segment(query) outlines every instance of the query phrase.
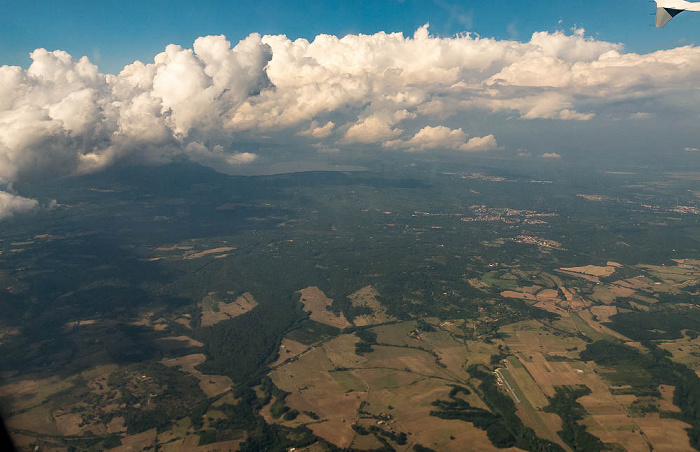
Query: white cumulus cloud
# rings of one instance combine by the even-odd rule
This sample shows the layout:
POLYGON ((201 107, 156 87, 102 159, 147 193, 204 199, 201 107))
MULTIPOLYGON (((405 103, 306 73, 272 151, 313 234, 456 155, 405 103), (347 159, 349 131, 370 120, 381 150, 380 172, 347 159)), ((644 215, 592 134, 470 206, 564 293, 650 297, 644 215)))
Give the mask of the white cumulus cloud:
POLYGON ((184 157, 218 169, 253 162, 259 154, 236 148, 240 136, 252 148, 268 136, 295 149, 315 149, 323 153, 362 149, 486 151, 500 148, 487 122, 471 123, 469 118, 493 114, 524 120, 555 121, 592 121, 607 114, 630 121, 658 117, 698 115, 697 81, 700 77, 700 47, 686 46, 643 54, 627 53, 622 45, 587 37, 583 29, 565 32, 536 32, 526 42, 490 39, 468 34, 451 37, 431 37, 427 24, 412 35, 380 32, 372 35, 318 36, 311 40, 253 34, 233 45, 223 36, 200 37, 188 48, 170 44, 149 63, 133 62, 116 75, 103 74, 87 57, 75 58, 63 51, 34 50, 30 67, 0 66, 0 187, 19 181, 97 171, 119 161, 161 163, 184 157))
POLYGON ((0 220, 10 218, 16 214, 25 213, 34 210, 38 207, 38 201, 13 194, 4 191, 0 191, 0 220))
POLYGON ((444 126, 426 126, 418 132, 409 140, 392 140, 384 143, 384 147, 391 149, 402 149, 408 152, 418 152, 433 149, 440 149, 477 152, 475 151, 487 151, 497 149, 498 145, 494 136, 490 135, 483 137, 473 137, 467 141, 467 134, 460 128, 453 130, 444 126))
POLYGON ((394 112, 388 111, 381 111, 372 113, 360 119, 354 124, 352 124, 345 134, 343 140, 344 143, 379 143, 401 135, 404 130, 393 127, 405 119, 414 118, 415 114, 411 113, 404 109, 402 109, 394 112))
POLYGON ((0 173, 0 182, 10 183, 25 173, 53 173, 61 175, 100 169, 119 159, 140 154, 138 158, 165 162, 175 155, 188 154, 189 144, 199 142, 206 147, 227 143, 226 115, 246 98, 258 92, 269 84, 264 68, 270 58, 270 50, 257 35, 252 35, 232 48, 222 35, 196 39, 193 50, 170 45, 149 64, 139 62, 129 65, 117 76, 103 74, 85 57, 75 60, 65 52, 39 49, 31 54, 33 62, 27 70, 8 66, 0 67, 0 173))
POLYGON ((327 138, 333 131, 335 127, 335 122, 329 121, 321 127, 317 121, 312 121, 308 129, 298 132, 297 135, 321 139, 327 138))

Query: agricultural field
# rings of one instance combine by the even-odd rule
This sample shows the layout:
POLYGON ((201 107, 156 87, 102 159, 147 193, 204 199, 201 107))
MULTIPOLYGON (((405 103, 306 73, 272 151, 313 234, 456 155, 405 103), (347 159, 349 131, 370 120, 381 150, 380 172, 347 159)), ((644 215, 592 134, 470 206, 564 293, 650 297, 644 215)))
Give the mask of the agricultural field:
MULTIPOLYGON (((266 415, 267 422, 291 426, 305 425, 321 438, 339 447, 359 449, 371 449, 387 444, 398 450, 418 444, 448 451, 454 446, 439 436, 450 419, 436 419, 420 423, 420 429, 411 428, 412 415, 444 398, 452 385, 476 385, 467 370, 472 365, 487 366, 495 372, 501 391, 514 401, 517 415, 526 428, 531 428, 537 436, 569 451, 573 447, 562 434, 562 418, 549 408, 561 387, 586 388, 586 394, 575 399, 584 414, 580 423, 590 436, 616 450, 692 450, 687 430, 692 424, 659 413, 682 413, 674 403, 674 387, 670 385, 647 386, 655 379, 642 368, 622 369, 584 360, 580 355, 593 341, 610 341, 645 350, 643 346, 611 328, 616 315, 631 312, 630 305, 617 303, 618 298, 643 293, 645 297, 658 297, 657 289, 662 293, 693 285, 695 267, 682 261, 683 269, 640 266, 631 270, 613 261, 601 266, 561 267, 557 274, 538 271, 533 273, 515 268, 485 273, 484 278, 469 284, 495 288, 504 300, 517 299, 556 316, 545 320, 531 320, 500 327, 497 339, 485 351, 483 342, 471 342, 458 333, 468 330, 467 324, 458 320, 427 319, 420 322, 397 322, 365 315, 354 319, 356 326, 372 327, 371 351, 359 351, 365 335, 342 334, 333 338, 319 338, 320 342, 305 348, 288 339, 284 349, 292 345, 292 360, 277 361, 270 376, 277 387, 288 394, 283 401, 291 411, 315 415, 299 414, 292 422, 266 415), (621 279, 614 278, 617 271, 645 273, 621 279), (401 408, 406 400, 411 408, 409 413, 401 408), (395 440, 402 433, 406 433, 406 440, 395 440), (648 394, 639 391, 650 387, 648 394)), ((670 351, 676 361, 697 369, 698 335, 686 336, 679 340, 658 342, 661 348, 670 351)), ((350 296, 354 307, 369 307, 373 313, 382 312, 376 289, 366 288, 350 296), (363 291, 371 301, 356 302, 363 291)), ((492 408, 471 390, 468 399, 470 406, 486 410, 492 408)), ((487 450, 487 443, 479 444, 480 450, 487 450)))
POLYGON ((333 327, 342 329, 351 325, 347 320, 342 313, 334 313, 328 309, 331 305, 333 300, 329 298, 317 287, 308 287, 300 291, 301 296, 300 300, 304 307, 305 311, 310 313, 309 318, 316 322, 325 324, 333 327))
POLYGON ((194 354, 175 358, 164 358, 159 362, 167 367, 173 367, 192 375, 199 380, 199 385, 203 392, 210 398, 218 396, 231 390, 233 386, 232 380, 228 377, 220 375, 204 375, 195 368, 206 360, 205 354, 194 354))
MULTIPOLYGON (((373 352, 361 355, 355 354, 355 345, 360 339, 353 335, 341 335, 311 350, 292 362, 277 368, 269 375, 276 386, 287 393, 285 402, 288 407, 301 413, 293 422, 303 422, 318 436, 339 447, 369 448, 382 446, 381 437, 398 450, 410 450, 413 443, 442 450, 462 450, 464 440, 469 437, 480 450, 495 450, 490 444, 484 432, 459 422, 430 417, 432 402, 448 394, 452 384, 462 384, 468 376, 463 365, 483 362, 484 353, 471 354, 468 345, 454 341, 446 331, 421 332, 420 339, 410 335, 417 330, 415 322, 402 322, 393 325, 376 327, 377 341, 373 352), (405 433, 408 437, 402 444, 386 437, 405 433), (379 428, 375 433, 363 433, 369 427, 379 428), (314 420, 303 413, 314 413, 318 419, 314 420)), ((486 406, 476 395, 470 395, 469 400, 476 406, 486 406)), ((273 422, 290 423, 281 419, 273 422)))
MULTIPOLYGON (((592 266, 561 268, 560 273, 596 284, 592 288, 578 282, 575 289, 566 289, 554 278, 560 293, 572 293, 566 300, 550 298, 557 308, 568 307, 559 320, 550 324, 527 322, 502 328, 503 342, 514 356, 504 361, 503 375, 510 379, 513 387, 512 396, 524 406, 518 410, 523 420, 544 437, 556 441, 551 433, 556 431, 557 420, 544 409, 559 387, 587 387, 591 392, 578 400, 587 414, 582 421, 590 433, 605 443, 620 446, 627 450, 691 450, 687 430, 692 425, 672 418, 658 416, 660 412, 676 413, 681 410, 673 404, 673 387, 666 385, 654 387, 651 396, 640 394, 637 388, 644 388, 653 378, 642 368, 624 370, 616 366, 612 368, 581 360, 579 353, 587 348, 587 341, 615 341, 646 350, 643 346, 611 328, 617 314, 630 312, 630 304, 615 305, 618 297, 629 297, 641 292, 645 298, 636 298, 641 301, 667 293, 680 293, 680 288, 697 285, 697 267, 684 260, 666 266, 641 266, 630 270, 645 273, 631 278, 615 279, 614 274, 623 265, 609 262, 606 267, 592 266), (592 278, 607 278, 606 284, 592 278)), ((658 341, 659 347, 670 352, 674 360, 697 370, 697 335, 691 334, 675 340, 658 341)), ((543 290, 536 292, 529 286, 500 294, 505 298, 518 298, 534 304, 543 290)), ((554 312, 539 302, 532 305, 554 312)), ((658 331, 659 336, 671 331, 658 331)))
POLYGON ((368 313, 357 316, 353 319, 353 324, 357 326, 364 326, 385 323, 395 319, 387 314, 386 310, 377 299, 379 293, 373 286, 368 286, 348 296, 354 308, 364 308, 368 313))
MULTIPOLYGON (((208 400, 214 401, 231 392, 234 385, 228 376, 204 374, 196 368, 208 359, 202 352, 168 358, 146 364, 104 364, 90 367, 66 379, 18 379, 14 382, 0 386, 0 396, 8 427, 22 432, 17 438, 17 446, 22 447, 38 443, 47 448, 66 446, 121 450, 141 450, 175 444, 190 445, 197 450, 221 450, 208 448, 200 449, 197 428, 182 429, 176 439, 161 440, 161 432, 150 426, 161 425, 163 416, 173 416, 179 419, 188 419, 191 409, 208 400)), ((142 313, 137 321, 130 322, 133 328, 141 327, 151 331, 158 336, 151 339, 156 353, 170 355, 202 350, 203 343, 185 335, 175 335, 177 316, 166 316, 152 311, 142 313)), ((97 331, 114 328, 114 323, 88 319, 68 323, 63 327, 66 334, 92 335, 97 331)), ((98 354, 92 357, 98 362, 106 357, 98 354)))
POLYGON ((150 169, 124 168, 99 183, 90 176, 59 182, 45 193, 61 193, 60 207, 3 223, 0 242, 0 410, 19 450, 290 450, 482 450, 583 451, 689 450, 700 446, 700 335, 700 271, 697 215, 673 208, 698 202, 691 181, 640 168, 630 175, 573 171, 511 166, 485 159, 477 171, 439 163, 429 172, 398 165, 390 174, 367 171, 314 172, 254 177, 228 176, 182 164, 150 169), (592 180, 606 193, 586 193, 580 187, 592 180))
POLYGON ((238 317, 254 309, 258 304, 250 292, 234 297, 233 293, 220 294, 212 293, 208 293, 202 300, 200 304, 201 308, 201 313, 200 324, 204 327, 208 327, 216 324, 222 321, 238 317))

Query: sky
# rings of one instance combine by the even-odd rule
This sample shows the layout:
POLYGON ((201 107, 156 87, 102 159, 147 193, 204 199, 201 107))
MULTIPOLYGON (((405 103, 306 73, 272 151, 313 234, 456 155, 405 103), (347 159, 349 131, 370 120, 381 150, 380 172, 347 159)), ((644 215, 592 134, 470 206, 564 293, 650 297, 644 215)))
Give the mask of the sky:
POLYGON ((167 0, 130 0, 97 2, 89 0, 29 0, 19 1, 1 0, 3 13, 0 17, 0 63, 26 67, 30 62, 29 53, 39 47, 64 50, 77 57, 86 55, 106 73, 116 73, 136 59, 147 62, 171 43, 189 46, 200 36, 223 34, 235 42, 254 32, 262 34, 283 34, 292 39, 299 38, 313 39, 317 34, 373 34, 379 31, 412 33, 425 23, 431 23, 431 32, 443 37, 463 32, 473 32, 485 37, 526 40, 536 31, 568 30, 575 26, 585 28, 590 35, 603 40, 624 43, 628 51, 643 52, 673 47, 681 43, 693 43, 700 38, 700 28, 691 13, 682 14, 673 21, 673 26, 659 30, 652 28, 655 5, 646 0, 508 0, 478 1, 428 0, 345 0, 341 2, 319 1, 279 1, 167 0))
POLYGON ((469 2, 402 0, 325 2, 121 1, 39 1, 4 2, 0 27, 0 220, 55 204, 27 198, 15 187, 55 178, 95 172, 117 165, 159 164, 185 159, 231 174, 264 173, 287 162, 308 162, 307 168, 322 168, 325 164, 376 161, 398 154, 417 161, 427 158, 461 159, 471 155, 490 155, 547 162, 605 158, 633 162, 650 155, 662 160, 670 154, 700 157, 700 90, 700 48, 694 45, 700 29, 700 13, 683 13, 662 29, 653 28, 655 4, 644 1, 512 1, 469 2))

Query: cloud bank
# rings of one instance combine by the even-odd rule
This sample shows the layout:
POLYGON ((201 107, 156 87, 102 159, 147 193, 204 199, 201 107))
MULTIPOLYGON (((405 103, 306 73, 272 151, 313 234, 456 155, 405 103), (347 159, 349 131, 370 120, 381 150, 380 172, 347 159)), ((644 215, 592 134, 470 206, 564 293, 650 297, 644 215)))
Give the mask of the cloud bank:
MULTIPOLYGON (((472 115, 510 116, 522 120, 589 121, 612 108, 627 110, 624 118, 640 120, 652 116, 648 104, 642 113, 636 105, 651 99, 663 107, 665 97, 694 95, 700 73, 700 48, 688 46, 645 54, 625 53, 621 45, 589 38, 579 28, 573 34, 538 32, 527 42, 487 39, 467 34, 446 38, 430 36, 427 24, 409 38, 400 33, 344 36, 319 35, 312 41, 253 34, 233 46, 222 35, 197 38, 191 50, 171 44, 148 65, 138 61, 125 67, 118 75, 103 74, 85 56, 77 60, 65 52, 38 49, 31 54, 31 67, 0 66, 0 186, 35 177, 61 176, 96 171, 118 162, 164 163, 181 157, 219 169, 255 162, 257 153, 236 151, 237 137, 253 142, 263 136, 281 136, 287 142, 325 153, 361 151, 450 152, 484 152, 500 149, 495 133, 467 119, 472 115)), ((31 209, 26 199, 2 192, 0 214, 31 209)))
POLYGON ((561 155, 557 153, 545 153, 540 157, 544 158, 553 159, 561 159, 561 155))
POLYGON ((37 209, 39 204, 38 201, 9 193, 8 192, 0 191, 0 220, 10 218, 16 214, 26 213, 31 211, 37 209))
POLYGON ((418 132, 409 140, 398 140, 388 141, 384 143, 384 148, 403 149, 409 152, 418 152, 433 149, 444 149, 474 152, 494 150, 498 148, 496 140, 492 134, 485 137, 476 137, 472 138, 467 141, 467 134, 460 128, 453 130, 447 127, 441 126, 434 127, 426 126, 418 132))

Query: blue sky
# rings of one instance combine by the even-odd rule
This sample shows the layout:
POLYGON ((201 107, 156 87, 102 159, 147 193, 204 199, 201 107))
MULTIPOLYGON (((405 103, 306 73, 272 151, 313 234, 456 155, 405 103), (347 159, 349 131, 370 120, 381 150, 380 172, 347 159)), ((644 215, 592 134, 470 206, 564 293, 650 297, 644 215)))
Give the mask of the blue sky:
POLYGON ((293 39, 299 37, 310 39, 321 33, 343 36, 347 34, 401 31, 409 35, 426 22, 431 23, 431 33, 445 37, 464 31, 473 31, 484 37, 527 41, 534 31, 570 30, 574 26, 584 27, 588 35, 601 40, 624 43, 628 51, 645 52, 695 42, 700 35, 700 14, 684 13, 665 28, 658 30, 652 27, 655 5, 645 0, 552 0, 536 1, 501 0, 489 1, 417 0, 381 0, 375 1, 345 0, 341 2, 317 1, 267 1, 263 2, 207 0, 202 1, 158 0, 135 1, 131 0, 96 2, 91 0, 11 1, 3 0, 0 18, 0 63, 26 67, 30 63, 29 52, 39 47, 64 50, 76 57, 87 55, 104 72, 113 73, 137 59, 148 62, 168 44, 175 43, 189 48, 198 36, 223 34, 235 43, 250 33, 284 34, 293 39))

